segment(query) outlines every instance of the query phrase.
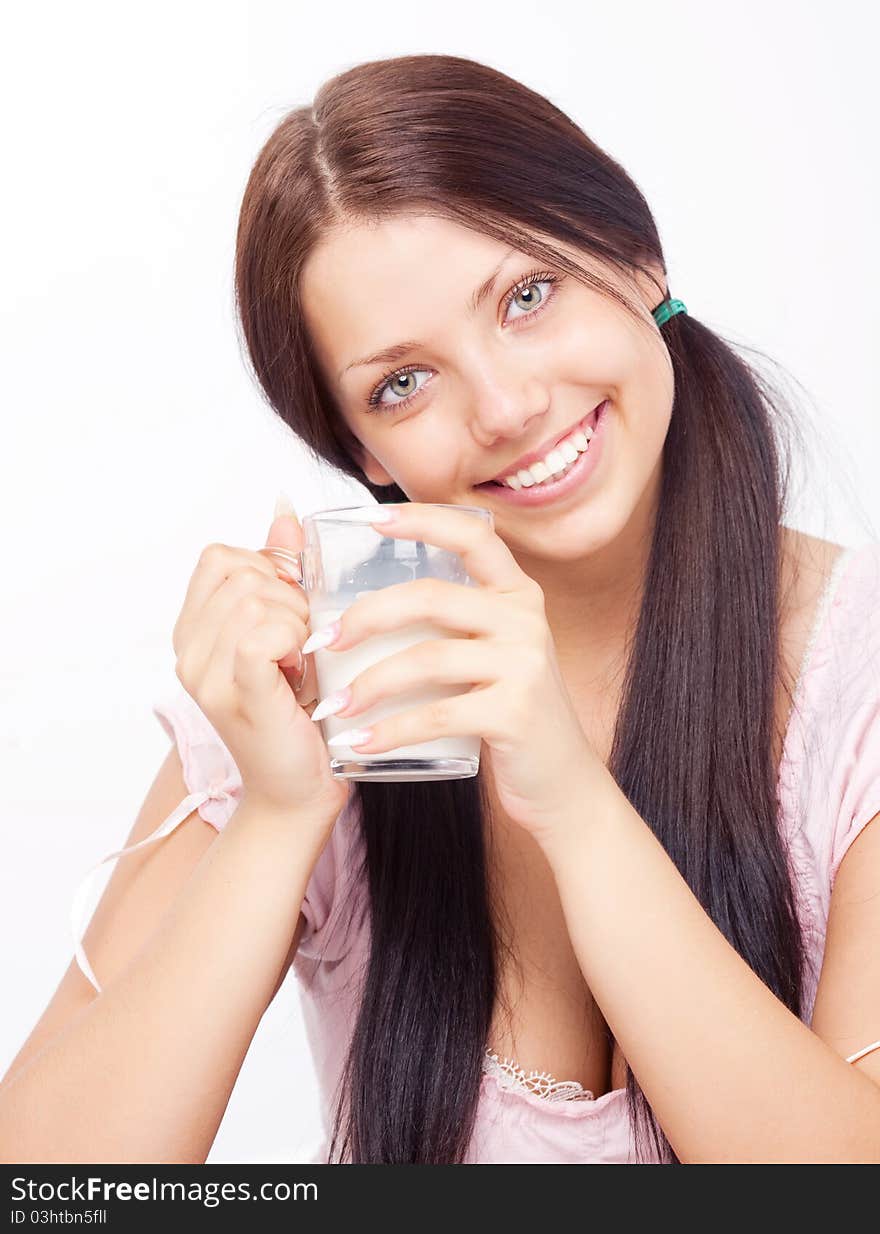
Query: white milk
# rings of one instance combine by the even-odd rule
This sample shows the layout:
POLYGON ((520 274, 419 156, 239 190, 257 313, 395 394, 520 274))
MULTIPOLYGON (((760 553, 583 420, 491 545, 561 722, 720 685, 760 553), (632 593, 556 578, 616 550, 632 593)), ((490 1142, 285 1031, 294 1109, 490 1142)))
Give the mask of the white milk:
MULTIPOLYGON (((349 649, 334 652, 331 648, 319 648, 313 654, 322 698, 346 686, 358 675, 377 662, 425 640, 460 636, 460 632, 427 622, 421 622, 363 639, 349 649)), ((394 696, 384 698, 373 706, 351 717, 329 716, 320 721, 326 740, 349 728, 367 728, 386 717, 444 698, 466 692, 467 683, 437 684, 423 683, 394 696)), ((371 754, 343 746, 331 747, 331 755, 344 760, 375 762, 402 759, 478 759, 480 747, 480 736, 452 736, 399 746, 385 752, 371 754)), ((310 628, 314 633, 335 621, 346 610, 337 608, 316 611, 314 607, 310 610, 310 628)), ((416 780, 414 773, 407 773, 410 779, 416 780)))

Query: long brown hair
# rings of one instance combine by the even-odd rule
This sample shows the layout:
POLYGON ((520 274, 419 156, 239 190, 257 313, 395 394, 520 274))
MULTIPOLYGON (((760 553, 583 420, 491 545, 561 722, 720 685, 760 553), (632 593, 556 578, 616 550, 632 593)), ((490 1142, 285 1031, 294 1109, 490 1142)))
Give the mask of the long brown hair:
MULTIPOLYGON (((663 453, 660 503, 609 765, 616 782, 654 832, 717 928, 787 1008, 801 1016, 803 944, 777 811, 774 741, 776 682, 790 690, 779 661, 781 524, 788 473, 777 437, 784 401, 734 347, 691 315, 676 315, 661 328, 674 371, 675 399, 663 453)), ((317 457, 361 483, 382 503, 408 500, 398 485, 373 485, 358 466, 358 447, 318 369, 300 309, 300 274, 312 247, 332 228, 408 214, 432 213, 516 246, 602 292, 639 319, 640 310, 616 285, 573 261, 553 239, 627 275, 665 260, 649 206, 626 172, 547 99, 488 66, 451 55, 414 55, 360 64, 323 84, 314 101, 285 115, 259 153, 245 189, 237 237, 235 285, 238 314, 254 373, 269 405, 317 457)), ((453 1163, 466 1158, 479 1098, 483 1054, 497 996, 498 949, 505 945, 491 908, 483 827, 486 800, 479 779, 423 784, 357 783, 371 930, 369 964, 337 1104, 330 1159, 369 1163, 453 1163)), ((678 1161, 630 1068, 626 1072, 627 1103, 639 1160, 678 1161)))

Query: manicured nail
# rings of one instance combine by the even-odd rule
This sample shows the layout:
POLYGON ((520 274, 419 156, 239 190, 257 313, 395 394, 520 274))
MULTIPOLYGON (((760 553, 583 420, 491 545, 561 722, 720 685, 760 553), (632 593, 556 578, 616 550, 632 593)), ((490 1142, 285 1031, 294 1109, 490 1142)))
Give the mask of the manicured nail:
POLYGON ((320 630, 316 631, 309 636, 302 648, 302 653, 306 654, 329 645, 338 637, 341 630, 341 621, 337 620, 320 630))
POLYGON ((348 746, 353 747, 367 743, 371 740, 372 734, 372 729, 359 729, 355 728, 346 730, 327 740, 326 744, 329 746, 348 746))
POLYGON ((298 518, 296 511, 289 497, 282 490, 277 497, 273 518, 273 521, 281 516, 290 515, 298 518))
POLYGON ((324 699, 320 701, 310 717, 314 722, 343 710, 351 701, 351 689, 347 687, 342 690, 329 695, 324 699))
POLYGON ((337 512, 333 515, 335 520, 362 524, 379 523, 383 524, 390 522, 395 518, 397 507, 378 505, 362 507, 337 512))

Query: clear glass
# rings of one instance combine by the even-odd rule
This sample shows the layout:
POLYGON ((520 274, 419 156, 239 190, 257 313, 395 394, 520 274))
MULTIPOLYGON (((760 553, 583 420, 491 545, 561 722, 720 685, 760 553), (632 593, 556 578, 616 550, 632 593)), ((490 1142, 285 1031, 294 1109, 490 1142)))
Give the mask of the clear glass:
MULTIPOLYGON (((467 573, 460 555, 424 542, 385 536, 379 528, 351 520, 362 512, 371 515, 382 506, 370 505, 324 510, 303 517, 304 546, 297 556, 302 583, 309 600, 311 633, 334 622, 361 594, 406 581, 434 577, 467 586, 478 585, 467 573)), ((455 734, 374 754, 360 753, 348 747, 331 747, 331 771, 335 778, 389 782, 421 781, 466 778, 479 774, 480 735, 455 734)), ((318 649, 313 652, 320 699, 346 685, 372 664, 424 640, 463 636, 461 632, 427 621, 388 631, 363 640, 348 650, 318 649)), ((414 682, 412 689, 385 699, 353 717, 328 716, 321 722, 326 740, 350 727, 365 728, 395 713, 467 691, 467 683, 439 684, 414 682)), ((477 507, 445 506, 485 520, 494 526, 493 512, 477 507)))

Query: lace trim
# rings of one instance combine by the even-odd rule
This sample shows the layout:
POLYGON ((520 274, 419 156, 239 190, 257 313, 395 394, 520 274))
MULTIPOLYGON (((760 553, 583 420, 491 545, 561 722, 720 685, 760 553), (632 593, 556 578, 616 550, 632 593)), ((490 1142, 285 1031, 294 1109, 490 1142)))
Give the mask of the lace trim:
POLYGON ((550 1102, 556 1102, 572 1100, 594 1100, 593 1093, 585 1089, 576 1081, 557 1081, 549 1073, 533 1070, 527 1076, 523 1068, 517 1066, 514 1060, 505 1057, 502 1061, 497 1054, 486 1048, 483 1063, 484 1072, 496 1078, 501 1086, 506 1089, 518 1088, 532 1093, 550 1102))

